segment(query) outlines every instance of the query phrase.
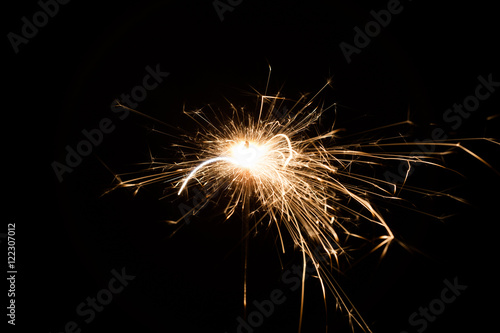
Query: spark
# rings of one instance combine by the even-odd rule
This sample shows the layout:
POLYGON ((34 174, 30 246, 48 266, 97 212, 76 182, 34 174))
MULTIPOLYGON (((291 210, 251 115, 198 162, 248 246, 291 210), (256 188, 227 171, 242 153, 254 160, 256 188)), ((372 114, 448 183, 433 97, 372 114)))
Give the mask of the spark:
MULTIPOLYGON (((331 273, 342 259, 348 260, 351 239, 358 239, 370 245, 369 253, 379 251, 381 258, 385 256, 391 244, 396 242, 406 248, 410 248, 397 238, 376 204, 382 202, 397 205, 403 200, 402 193, 411 192, 428 196, 443 196, 464 201, 444 192, 427 190, 407 185, 410 170, 419 164, 454 172, 441 162, 445 155, 458 151, 492 169, 491 164, 462 144, 475 139, 498 145, 493 138, 477 138, 430 142, 434 149, 430 152, 411 151, 415 144, 406 142, 403 135, 365 139, 360 135, 403 125, 412 125, 410 119, 358 133, 359 138, 346 143, 341 135, 346 129, 333 128, 327 131, 319 131, 319 121, 325 112, 336 112, 337 104, 325 106, 317 100, 321 92, 331 84, 329 80, 310 100, 303 96, 288 110, 278 117, 275 112, 288 100, 278 94, 268 96, 267 89, 263 94, 257 93, 257 117, 251 112, 236 107, 230 103, 231 116, 213 111, 198 110, 183 112, 199 125, 199 130, 195 135, 185 134, 176 146, 182 153, 182 160, 162 162, 155 158, 145 171, 149 174, 124 180, 124 175, 117 176, 117 187, 133 187, 137 189, 155 183, 169 183, 179 196, 188 191, 191 185, 223 190, 206 192, 207 200, 215 199, 215 192, 228 198, 223 208, 227 219, 234 215, 238 208, 242 208, 244 224, 249 223, 248 216, 255 217, 255 226, 246 226, 244 237, 248 238, 248 230, 259 224, 274 226, 278 232, 282 253, 286 251, 284 235, 289 235, 295 247, 302 252, 304 263, 309 260, 315 268, 325 299, 327 289, 332 293, 340 309, 344 310, 351 324, 366 332, 372 331, 331 273), (378 168, 382 170, 392 163, 404 163, 407 167, 403 183, 395 183, 370 174, 378 168), (373 234, 363 234, 357 226, 366 224, 372 225, 373 234)), ((302 323, 305 283, 302 283, 299 332, 302 323)), ((199 207, 194 207, 188 214, 195 214, 199 207)), ((246 306, 246 276, 244 301, 246 306)), ((171 223, 182 222, 182 218, 171 223)))

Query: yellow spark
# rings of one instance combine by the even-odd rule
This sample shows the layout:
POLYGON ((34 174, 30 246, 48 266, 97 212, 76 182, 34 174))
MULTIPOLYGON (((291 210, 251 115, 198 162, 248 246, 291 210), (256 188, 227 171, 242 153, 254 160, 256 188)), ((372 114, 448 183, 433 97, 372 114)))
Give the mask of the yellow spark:
MULTIPOLYGON (((273 112, 282 105, 283 97, 258 94, 258 117, 232 106, 233 116, 212 120, 201 110, 186 114, 200 124, 200 131, 194 136, 190 136, 181 143, 184 159, 180 161, 162 163, 155 160, 147 170, 159 172, 124 181, 121 175, 117 187, 134 186, 138 188, 156 182, 168 181, 178 188, 177 194, 181 195, 191 183, 204 186, 215 183, 215 188, 224 186, 223 194, 229 199, 224 209, 227 219, 239 208, 253 202, 260 214, 257 223, 267 218, 277 229, 283 253, 285 249, 282 229, 286 230, 304 257, 308 257, 316 269, 323 292, 327 289, 331 291, 340 307, 346 311, 350 321, 367 333, 371 330, 330 273, 333 267, 346 253, 345 241, 350 237, 372 241, 371 251, 381 250, 381 257, 385 255, 396 237, 374 203, 377 199, 398 201, 401 190, 432 195, 447 195, 405 185, 410 169, 406 173, 403 184, 396 184, 365 174, 352 172, 352 166, 375 167, 392 162, 402 162, 410 168, 416 162, 445 169, 438 158, 450 153, 450 149, 456 148, 489 167, 494 168, 475 153, 458 143, 442 142, 427 143, 437 148, 432 152, 414 152, 414 144, 392 138, 381 138, 341 145, 336 145, 340 129, 314 134, 321 115, 336 105, 325 108, 313 105, 320 92, 331 83, 327 82, 314 97, 307 101, 302 97, 283 117, 277 118, 273 112), (351 221, 360 221, 373 224, 378 230, 376 235, 362 235, 357 233, 351 221), (328 256, 328 260, 321 260, 314 248, 321 247, 323 254, 328 256), (389 148, 407 147, 407 152, 383 150, 389 148)), ((410 123, 410 120, 379 128, 383 129, 410 123)), ((499 144, 493 139, 479 138, 488 142, 499 144)), ((211 193, 207 193, 208 200, 212 199, 211 193)))

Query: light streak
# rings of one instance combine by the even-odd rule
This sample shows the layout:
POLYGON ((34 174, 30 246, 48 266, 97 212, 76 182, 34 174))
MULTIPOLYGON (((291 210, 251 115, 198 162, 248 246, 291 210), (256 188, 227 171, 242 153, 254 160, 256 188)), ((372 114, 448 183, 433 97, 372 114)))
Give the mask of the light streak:
POLYGON ((191 171, 182 184, 181 188, 179 189, 178 194, 180 195, 190 179, 196 174, 198 170, 202 169, 205 166, 211 163, 213 163, 221 161, 229 162, 234 164, 238 164, 238 161, 229 157, 218 157, 211 159, 204 162, 199 165, 192 171, 191 171))
MULTIPOLYGON (((464 142, 482 140, 489 144, 500 145, 494 139, 486 138, 463 139, 456 143, 451 140, 426 143, 435 146, 431 152, 411 151, 416 143, 406 143, 404 136, 384 137, 366 139, 360 138, 340 144, 342 128, 333 128, 328 131, 318 131, 320 118, 327 111, 336 111, 336 104, 323 108, 317 101, 319 94, 331 84, 329 80, 310 100, 302 96, 283 117, 277 118, 273 111, 281 107, 285 98, 266 94, 257 94, 258 116, 230 104, 232 116, 199 110, 185 113, 200 126, 196 135, 186 134, 177 145, 183 156, 182 160, 164 162, 152 161, 146 171, 148 175, 122 180, 123 176, 116 176, 119 182, 116 187, 133 187, 137 188, 157 182, 169 182, 180 196, 191 186, 206 186, 215 184, 215 188, 224 186, 222 193, 228 200, 223 208, 227 219, 242 207, 245 236, 259 224, 274 226, 278 233, 282 251, 285 252, 284 230, 290 236, 295 247, 302 252, 304 263, 309 259, 316 269, 324 296, 329 289, 339 306, 347 314, 350 324, 366 332, 372 331, 331 273, 342 259, 348 260, 347 250, 353 237, 371 245, 369 253, 380 251, 381 257, 385 256, 392 242, 408 247, 398 240, 378 208, 380 203, 398 205, 402 200, 402 193, 411 192, 428 196, 447 196, 452 199, 464 200, 443 192, 427 190, 406 185, 411 169, 416 163, 452 171, 442 163, 442 158, 453 152, 460 152, 493 170, 492 165, 471 150, 463 146, 464 142), (372 175, 377 168, 384 170, 388 164, 406 163, 408 167, 403 184, 396 184, 372 175), (358 225, 372 224, 373 234, 358 233, 358 225), (320 247, 329 260, 321 260, 313 249, 320 247), (248 226, 250 214, 255 220, 255 226, 248 226), (254 208, 250 211, 250 202, 254 208)), ((412 125, 410 119, 359 133, 365 134, 403 125, 412 125)), ((305 284, 302 284, 299 332, 302 321, 305 284)), ((246 276, 244 282, 244 303, 246 306, 246 276)), ((207 200, 216 199, 208 192, 207 200)), ((182 219, 170 222, 179 223, 182 219)))

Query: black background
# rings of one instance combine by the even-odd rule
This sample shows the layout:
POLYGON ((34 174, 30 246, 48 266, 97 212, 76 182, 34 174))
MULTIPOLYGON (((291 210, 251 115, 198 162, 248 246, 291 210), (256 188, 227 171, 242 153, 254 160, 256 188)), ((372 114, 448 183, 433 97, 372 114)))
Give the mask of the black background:
MULTIPOLYGON (((121 121, 110 110, 111 101, 141 83, 147 65, 171 73, 136 109, 189 132, 197 128, 182 115, 183 104, 190 109, 210 104, 225 107, 224 97, 239 105, 248 103, 241 91, 250 91, 250 85, 263 92, 268 74, 268 63, 272 65, 271 92, 276 92, 284 83, 283 94, 296 98, 300 93, 317 91, 330 76, 334 85, 328 96, 344 106, 339 116, 353 133, 369 126, 405 120, 408 107, 423 139, 430 123, 443 128, 449 137, 498 137, 499 118, 486 119, 498 113, 499 91, 481 104, 479 109, 454 132, 442 119, 444 111, 474 92, 479 75, 499 80, 498 26, 494 4, 439 4, 429 1, 402 2, 404 10, 348 64, 338 45, 343 41, 352 44, 355 26, 363 27, 371 18, 368 12, 386 8, 386 1, 244 1, 220 21, 210 1, 125 1, 117 2, 73 1, 60 7, 59 12, 16 54, 5 36, 4 151, 5 233, 7 223, 16 223, 17 294, 16 331, 62 332, 67 321, 76 320, 83 332, 236 332, 236 317, 241 315, 241 260, 238 246, 240 231, 237 217, 223 223, 217 209, 207 209, 172 238, 167 237, 172 230, 163 221, 178 213, 177 203, 157 200, 162 187, 147 188, 136 196, 126 190, 99 197, 112 184, 113 176, 98 159, 117 172, 125 172, 131 164, 148 160, 150 150, 160 155, 169 138, 150 134, 152 121, 133 114, 121 121), (66 144, 74 147, 82 138, 81 130, 95 128, 102 118, 111 118, 117 128, 59 184, 50 163, 64 160, 66 144), (137 277, 88 325, 75 312, 76 306, 107 286, 113 268, 120 271, 122 267, 137 277)), ((443 222, 410 212, 397 212, 390 219, 408 242, 426 254, 411 254, 395 246, 380 264, 375 256, 353 267, 341 281, 374 332, 416 332, 408 323, 408 316, 440 295, 444 279, 455 279, 469 287, 427 328, 425 332, 449 332, 470 327, 478 331, 495 323, 496 281, 496 235, 499 175, 464 155, 450 159, 452 166, 467 175, 465 179, 443 179, 422 167, 412 177, 415 184, 433 188, 459 186, 452 192, 467 198, 472 205, 458 205, 449 201, 424 201, 422 210, 457 215, 443 222)), ((275 287, 284 291, 287 299, 255 332, 296 332, 301 296, 283 284, 272 232, 250 241, 249 300, 264 300, 275 287)), ((312 279, 308 282, 303 332, 325 332, 325 313, 318 284, 312 279)), ((4 37, 8 32, 20 33, 23 15, 29 18, 40 8, 35 1, 23 1, 4 9, 4 37)), ((348 332, 343 315, 336 314, 333 298, 329 297, 329 332, 348 332)), ((497 145, 470 146, 499 169, 497 145)), ((284 270, 300 263, 300 256, 286 255, 284 270)))

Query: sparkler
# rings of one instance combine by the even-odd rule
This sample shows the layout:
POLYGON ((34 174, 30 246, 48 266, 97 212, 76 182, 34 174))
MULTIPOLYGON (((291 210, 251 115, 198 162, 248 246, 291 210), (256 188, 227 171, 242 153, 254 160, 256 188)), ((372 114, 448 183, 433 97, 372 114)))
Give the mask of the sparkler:
MULTIPOLYGON (((396 237, 376 205, 377 201, 399 203, 403 191, 460 199, 449 194, 412 187, 405 184, 411 169, 416 163, 447 169, 440 160, 443 156, 459 150, 493 169, 486 161, 460 143, 469 140, 483 140, 495 144, 499 143, 489 138, 466 139, 459 141, 435 141, 430 144, 436 148, 431 152, 407 152, 417 144, 405 142, 403 136, 354 140, 346 144, 339 144, 342 129, 333 127, 325 132, 317 131, 319 120, 326 111, 336 112, 336 104, 325 107, 318 103, 318 95, 331 85, 328 81, 310 100, 305 95, 294 102, 294 106, 281 117, 276 117, 275 112, 287 99, 278 94, 270 95, 257 93, 257 108, 253 114, 230 103, 231 116, 198 110, 183 112, 199 125, 199 131, 194 135, 186 135, 180 144, 173 145, 182 152, 183 159, 175 162, 153 160, 145 170, 148 174, 124 180, 125 175, 116 175, 118 181, 116 187, 132 187, 136 189, 155 183, 167 182, 174 188, 166 196, 188 194, 190 187, 197 186, 211 189, 204 192, 208 201, 220 194, 228 199, 223 208, 227 220, 241 207, 243 214, 243 228, 245 243, 251 230, 262 224, 275 227, 278 232, 280 249, 285 252, 284 233, 288 234, 303 256, 304 264, 299 330, 301 326, 304 297, 305 262, 309 261, 315 267, 325 301, 329 289, 340 308, 346 311, 350 324, 366 332, 372 331, 331 274, 342 258, 346 258, 350 240, 355 237, 371 245, 370 252, 380 251, 381 257, 385 256, 391 244, 397 242, 406 248, 396 237), (353 169, 366 170, 382 169, 390 162, 403 162, 409 166, 403 184, 396 184, 353 169), (361 234, 355 225, 368 224, 373 226, 373 234, 361 234), (256 222, 250 226, 250 217, 256 222)), ((380 130, 412 123, 408 120, 374 129, 380 130)), ((245 277, 243 302, 246 308, 246 281, 245 277)), ((200 207, 193 207, 186 215, 196 213, 200 207)), ((185 216, 170 222, 178 224, 185 216)), ((243 264, 246 270, 246 251, 243 264)), ((248 242, 243 247, 248 250, 248 242)))

